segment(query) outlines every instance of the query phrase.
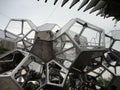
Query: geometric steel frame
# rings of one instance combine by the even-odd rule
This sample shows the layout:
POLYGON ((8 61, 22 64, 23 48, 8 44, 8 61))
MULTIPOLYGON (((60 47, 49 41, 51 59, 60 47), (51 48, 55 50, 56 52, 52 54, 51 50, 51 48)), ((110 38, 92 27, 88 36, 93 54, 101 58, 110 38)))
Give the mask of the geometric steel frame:
MULTIPOLYGON (((41 84, 39 89, 43 88, 45 86, 49 85, 54 86, 63 87, 65 83, 66 77, 67 79, 68 72, 69 71, 60 64, 54 60, 52 60, 50 61, 46 64, 46 70, 45 71, 46 75, 46 79, 44 80, 44 84, 41 80, 41 84), (58 84, 60 83, 56 83, 50 82, 50 74, 51 70, 50 72, 50 66, 48 65, 52 64, 53 64, 53 63, 59 67, 62 68, 60 69, 64 71, 59 71, 59 74, 62 73, 64 74, 63 78, 62 83, 58 84)), ((54 70, 53 68, 52 70, 54 70)))
POLYGON ((31 38, 27 37, 33 31, 35 32, 37 27, 32 23, 32 21, 26 19, 12 19, 8 22, 7 26, 5 27, 4 32, 5 33, 5 38, 9 38, 12 39, 13 41, 16 42, 16 45, 18 42, 22 42, 23 43, 23 48, 22 49, 28 50, 28 52, 30 47, 33 45, 33 42, 34 42, 34 38, 31 39, 31 38), (21 32, 18 35, 16 35, 10 32, 7 29, 8 27, 11 22, 21 22, 21 25, 20 26, 21 26, 21 32), (28 23, 28 25, 30 26, 31 29, 25 35, 24 32, 25 30, 24 30, 24 22, 28 23), (20 37, 20 34, 22 37, 20 37), (33 42, 30 41, 33 40, 33 42), (13 36, 12 38, 11 36, 13 36), (10 36, 9 36, 10 35, 10 36), (14 38, 13 38, 14 37, 14 38))
MULTIPOLYGON (((58 38, 63 36, 64 35, 65 35, 69 38, 73 45, 73 48, 77 48, 78 51, 79 49, 79 53, 76 54, 79 54, 75 57, 78 57, 80 54, 81 53, 85 51, 88 52, 86 51, 91 51, 92 49, 87 48, 88 47, 90 46, 87 46, 84 48, 77 43, 71 36, 69 33, 70 28, 76 23, 77 23, 83 26, 81 33, 80 31, 80 35, 81 37, 82 33, 85 29, 85 28, 89 28, 93 30, 98 32, 99 34, 100 32, 99 46, 93 46, 93 50, 94 51, 98 51, 98 53, 100 49, 101 53, 103 50, 103 54, 105 50, 106 52, 105 45, 105 37, 104 30, 89 23, 80 19, 76 18, 71 20, 67 23, 67 24, 62 27, 64 28, 60 28, 62 29, 56 33, 56 38, 55 36, 54 41, 57 41, 58 38), (103 38, 102 42, 103 41, 102 45, 100 44, 101 42, 101 37, 103 37, 102 40, 103 38), (104 36, 101 36, 102 35, 104 36)), ((67 52, 66 51, 68 50, 61 50, 61 53, 67 52)), ((56 54, 56 55, 61 54, 60 53, 57 54, 57 51, 56 54)), ((75 62, 74 60, 73 62, 75 62)))
MULTIPOLYGON (((9 86, 8 84, 9 89, 15 89, 16 88, 18 90, 22 90, 22 87, 18 84, 14 78, 13 74, 17 71, 17 68, 21 65, 22 65, 26 58, 27 57, 24 57, 22 61, 21 61, 16 68, 15 66, 15 70, 14 68, 10 73, 6 74, 4 74, 4 73, 0 75, 0 78, 3 78, 1 79, 3 83, 4 81, 5 86, 4 87, 8 87, 6 86, 6 82, 8 82, 8 80, 10 84, 10 81, 12 86, 9 86)), ((13 52, 18 51, 22 53, 23 55, 24 53, 24 56, 28 56, 29 53, 19 50, 13 50, 11 51, 10 51, 2 55, 1 57, 5 57, 7 55, 11 53, 15 53, 13 52)), ((6 89, 4 88, 4 90, 7 90, 7 88, 6 89)), ((0 84, 2 85, 2 83, 0 84)), ((3 86, 1 86, 1 87, 2 87, 3 86)), ((2 88, 2 90, 3 90, 3 89, 2 88)))
MULTIPOLYGON (((18 43, 19 41, 26 42, 25 38, 33 31, 35 32, 35 36, 34 39, 35 39, 37 43, 37 47, 35 46, 35 42, 27 42, 31 44, 31 46, 36 47, 34 51, 36 52, 36 49, 40 49, 42 50, 38 52, 43 52, 46 51, 46 53, 42 53, 47 55, 47 53, 52 53, 52 55, 50 54, 51 58, 46 62, 45 63, 46 57, 44 61, 41 57, 39 57, 41 53, 37 56, 34 55, 34 53, 30 52, 29 53, 22 50, 13 50, 1 55, 1 58, 15 51, 17 51, 21 52, 24 56, 24 57, 20 62, 10 73, 11 74, 3 75, 6 73, 2 73, 0 76, 0 80, 4 81, 4 79, 7 83, 7 80, 13 83, 15 83, 15 87, 13 84, 14 87, 11 86, 10 88, 13 89, 17 87, 18 87, 18 89, 22 90, 22 85, 19 84, 16 79, 15 75, 19 70, 24 69, 21 67, 25 66, 29 66, 32 61, 38 64, 39 64, 40 68, 41 71, 38 72, 40 77, 37 77, 37 80, 34 81, 39 81, 39 87, 37 87, 37 90, 42 90, 48 86, 63 88, 66 83, 70 83, 70 77, 72 81, 72 79, 76 79, 73 83, 79 82, 75 86, 75 87, 71 85, 68 89, 73 88, 73 90, 79 89, 83 83, 85 83, 90 80, 87 79, 87 77, 91 72, 96 74, 95 78, 99 78, 105 71, 108 71, 113 77, 113 78, 117 77, 115 72, 115 74, 108 68, 112 66, 112 65, 109 65, 110 63, 108 59, 104 54, 108 54, 109 52, 113 52, 112 47, 115 42, 116 41, 120 41, 108 35, 105 35, 108 37, 112 40, 112 42, 109 48, 105 48, 105 36, 104 30, 89 23, 77 18, 71 20, 62 28, 60 30, 53 33, 52 30, 55 26, 57 24, 46 24, 36 29, 36 27, 31 21, 22 19, 18 20, 19 19, 11 19, 6 27, 5 31, 5 38, 9 38, 11 39, 13 37, 8 37, 9 34, 15 37, 16 41, 14 42, 18 43), (99 44, 95 46, 94 44, 91 49, 89 45, 82 46, 75 40, 69 32, 70 28, 76 23, 82 25, 82 28, 80 33, 79 34, 79 38, 83 33, 86 28, 89 28, 94 31, 98 32, 100 36, 99 37, 98 42, 99 40, 99 44), (22 30, 20 34, 23 34, 23 37, 20 37, 11 33, 12 32, 7 31, 8 26, 11 21, 15 21, 26 22, 30 25, 31 29, 28 33, 24 35, 22 30), (46 35, 52 34, 51 35, 51 37, 46 39, 41 35, 40 34, 47 33, 46 35), (58 45, 58 49, 57 44, 61 43, 59 44, 64 43, 64 45, 70 45, 67 43, 70 43, 71 47, 66 48, 65 46, 58 45), (66 67, 64 62, 66 61, 71 63, 70 67, 66 67), (102 72, 96 72, 95 70, 99 69, 102 68, 102 72), (40 45, 45 42, 47 42, 48 46, 42 45, 44 46, 40 45), (48 51, 47 47, 50 46, 51 52, 48 51), (69 75, 75 75, 77 72, 77 77, 73 77, 69 75), (40 35, 43 38, 39 38, 39 40, 37 40, 40 35), (70 53, 72 57, 72 60, 69 54, 70 53), (65 57, 63 55, 67 54, 65 57), (80 52, 75 52, 75 51, 79 51, 80 52), (41 76, 44 74, 44 77, 41 76), (97 63, 97 65, 95 64, 93 63, 97 63), (67 51, 70 52, 66 53, 67 51), (37 42, 40 41, 40 43, 37 42), (53 45, 56 44, 56 46, 53 45), (67 57, 69 57, 70 58, 66 58, 67 57)), ((28 50, 29 46, 27 46, 23 43, 24 47, 25 45, 25 50, 28 50)), ((27 72, 29 74, 30 71, 34 70, 33 68, 27 72)), ((1 60, 0 63, 3 63, 3 60, 1 60)), ((112 67, 116 68, 116 64, 115 66, 112 67)), ((20 27, 23 28, 23 25, 20 27)), ((118 61, 116 60, 116 62, 120 62, 118 61)), ((0 85, 4 85, 2 84, 0 83, 0 85)), ((48 59, 48 56, 44 56, 47 57, 48 59)), ((119 57, 116 58, 119 59, 119 57)), ((30 76, 25 76, 28 77, 30 76)))
MULTIPOLYGON (((89 28, 100 33, 100 39, 101 39, 101 34, 103 34, 102 38, 103 36, 103 46, 100 45, 101 41, 101 40, 99 40, 99 48, 105 48, 105 38, 104 34, 105 36, 104 30, 87 22, 82 20, 78 18, 73 18, 75 19, 72 19, 65 25, 63 27, 56 35, 56 38, 55 39, 59 37, 64 33, 70 38, 72 42, 78 49, 82 50, 83 48, 79 46, 81 45, 77 45, 79 44, 70 36, 68 31, 69 31, 72 26, 76 23, 77 23, 83 26, 82 32, 80 34, 81 37, 83 31, 84 31, 85 28, 89 28)), ((96 47, 95 45, 94 47, 96 47)))
MULTIPOLYGON (((16 75, 21 68, 22 70, 22 67, 27 67, 32 61, 36 62, 40 65, 42 65, 42 61, 37 57, 29 53, 28 52, 26 56, 25 54, 25 57, 20 63, 13 71, 11 74, 12 79, 15 80, 16 84, 17 83, 22 87, 24 86, 21 86, 25 84, 24 83, 21 85, 17 82, 16 77, 16 75)), ((28 76, 31 70, 30 69, 25 73, 28 73, 28 76)), ((39 78, 38 80, 34 79, 37 81, 39 81, 39 78)), ((38 72, 41 73, 41 71, 38 72)), ((24 82, 26 82, 25 80, 24 82)))
MULTIPOLYGON (((68 73, 68 70, 65 68, 61 64, 57 63, 55 60, 51 60, 50 62, 47 63, 47 83, 48 85, 54 85, 55 86, 63 87, 68 73), (50 73, 50 70, 49 70, 49 64, 53 63, 59 66, 59 67, 61 67, 61 69, 63 70, 62 73, 64 73, 65 75, 63 79, 64 79, 61 84, 55 84, 55 83, 52 83, 49 81, 50 79, 49 79, 49 73, 50 73)), ((61 71, 60 72, 61 72, 61 71)))

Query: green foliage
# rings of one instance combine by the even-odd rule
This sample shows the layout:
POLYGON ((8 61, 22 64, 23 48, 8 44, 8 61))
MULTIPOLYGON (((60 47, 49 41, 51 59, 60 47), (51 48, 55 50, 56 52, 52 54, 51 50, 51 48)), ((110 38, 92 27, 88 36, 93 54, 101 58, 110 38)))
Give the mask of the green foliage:
POLYGON ((104 79, 106 78, 102 79, 104 78, 100 78, 97 80, 97 84, 101 86, 105 86, 104 85, 106 86, 110 83, 111 79, 112 78, 104 79))

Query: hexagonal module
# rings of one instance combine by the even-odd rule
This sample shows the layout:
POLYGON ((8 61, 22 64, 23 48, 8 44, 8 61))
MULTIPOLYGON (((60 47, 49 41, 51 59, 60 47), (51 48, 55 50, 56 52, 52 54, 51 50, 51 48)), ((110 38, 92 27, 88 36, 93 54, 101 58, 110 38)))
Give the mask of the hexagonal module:
POLYGON ((65 25, 61 28, 56 35, 56 39, 54 41, 54 49, 56 57, 58 60, 62 60, 63 62, 61 64, 69 69, 69 68, 74 67, 79 70, 82 69, 82 70, 90 63, 90 59, 94 59, 95 62, 95 59, 102 56, 105 51, 106 53, 105 44, 105 40, 104 35, 105 37, 104 31, 103 29, 89 23, 85 21, 78 18, 73 18, 75 19, 72 19, 65 25), (76 67, 78 66, 82 66, 80 68, 76 67), (85 61, 87 62, 84 62, 85 61))
POLYGON ((9 73, 11 73, 17 66, 24 58, 26 54, 21 51, 17 50, 13 50, 11 51, 10 51, 6 53, 1 55, 0 58, 0 74, 5 75, 9 75, 9 73))
POLYGON ((13 49, 17 47, 17 48, 22 49, 29 50, 33 44, 34 40, 34 35, 37 27, 32 23, 32 21, 25 19, 11 19, 8 23, 5 29, 4 28, 5 36, 4 41, 5 45, 3 45, 4 47, 9 49, 13 49), (8 45, 11 44, 12 44, 10 48, 10 45, 8 45), (9 44, 7 44, 5 43, 9 43, 9 44), (13 45, 14 44, 16 45, 13 45))
POLYGON ((39 83, 41 76, 41 74, 42 70, 41 72, 42 66, 39 58, 29 53, 29 54, 25 56, 25 57, 20 63, 13 71, 11 74, 11 76, 16 82, 18 84, 25 90, 39 90, 37 89, 40 85, 40 81, 39 83))
POLYGON ((15 82, 17 81, 15 81, 10 77, 12 76, 0 76, 0 90, 24 90, 15 82))
POLYGON ((9 90, 7 89, 14 90, 22 90, 22 88, 16 81, 12 76, 12 74, 16 67, 17 68, 18 67, 20 63, 24 61, 25 56, 29 55, 27 54, 29 53, 18 50, 14 50, 10 51, 6 53, 1 55, 0 58, 0 82, 1 80, 0 85, 0 90, 9 90))

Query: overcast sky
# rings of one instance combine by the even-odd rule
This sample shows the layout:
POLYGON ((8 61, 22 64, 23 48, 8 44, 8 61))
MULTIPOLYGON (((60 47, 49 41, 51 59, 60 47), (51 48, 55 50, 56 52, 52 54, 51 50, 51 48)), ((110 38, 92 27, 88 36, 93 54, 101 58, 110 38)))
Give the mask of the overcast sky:
POLYGON ((54 0, 48 0, 48 3, 43 2, 46 0, 39 0, 39 2, 36 0, 0 0, 0 29, 4 29, 6 25, 10 19, 11 18, 20 18, 29 19, 33 21, 33 23, 39 26, 45 23, 55 23, 61 26, 61 27, 65 24, 71 19, 74 18, 79 18, 91 23, 95 25, 104 29, 107 34, 110 30, 116 29, 120 29, 120 22, 118 22, 116 27, 114 27, 114 22, 116 21, 112 21, 112 18, 104 19, 103 18, 103 17, 98 16, 94 15, 97 13, 89 14, 89 11, 85 12, 83 12, 83 10, 84 8, 79 11, 77 11, 78 8, 81 2, 77 4, 71 9, 69 9, 70 3, 71 5, 72 0, 71 0, 63 7, 60 6, 62 0, 58 0, 60 1, 54 6, 53 4, 54 0))

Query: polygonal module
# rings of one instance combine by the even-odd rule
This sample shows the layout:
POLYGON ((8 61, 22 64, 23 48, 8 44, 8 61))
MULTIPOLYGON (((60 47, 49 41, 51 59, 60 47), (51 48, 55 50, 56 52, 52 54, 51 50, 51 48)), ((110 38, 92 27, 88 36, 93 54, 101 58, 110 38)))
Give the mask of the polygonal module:
POLYGON ((40 82, 41 74, 42 70, 41 72, 42 66, 42 62, 41 64, 42 61, 38 58, 35 56, 31 54, 27 55, 26 56, 19 65, 15 68, 11 74, 11 77, 14 78, 14 79, 20 86, 26 90, 28 90, 28 89, 33 87, 34 89, 35 90, 40 87, 40 82))
POLYGON ((106 51, 105 47, 105 43, 104 36, 105 38, 104 30, 89 23, 77 18, 70 20, 61 30, 56 33, 56 37, 53 42, 54 49, 57 60, 59 62, 64 66, 69 69, 70 69, 71 65, 74 66, 74 65, 77 66, 76 64, 78 64, 83 62, 86 64, 81 64, 81 66, 85 66, 89 64, 90 62, 89 58, 93 59, 99 57, 101 57, 104 53, 106 51), (84 57, 79 57, 82 53, 83 52, 84 52, 84 57), (84 60, 85 57, 87 58, 86 60, 87 60, 85 63, 84 60), (93 54, 90 56, 89 55, 89 53, 93 54), (88 58, 86 56, 89 56, 89 57, 88 58), (78 63, 77 61, 78 59, 78 63), (85 53, 86 52, 86 55, 85 53), (88 63, 87 62, 88 61, 88 63))
POLYGON ((1 90, 9 90, 7 89, 14 90, 22 90, 22 88, 20 86, 12 76, 12 74, 17 67, 19 67, 19 66, 24 59, 28 53, 20 50, 13 50, 6 52, 6 53, 1 55, 0 60, 0 69, 1 67, 0 72, 1 75, 0 76, 1 83, 0 81, 0 86, 1 90))
POLYGON ((16 48, 16 47, 21 49, 30 50, 32 45, 33 45, 35 32, 36 31, 36 27, 32 22, 32 21, 25 19, 11 19, 8 23, 4 31, 5 33, 5 39, 9 39, 15 43, 16 43, 16 46, 13 47, 16 48))
POLYGON ((40 88, 43 88, 41 87, 45 88, 45 90, 50 88, 48 87, 54 86, 52 87, 56 87, 60 88, 58 87, 63 88, 64 87, 65 81, 67 77, 68 73, 68 70, 60 64, 54 60, 51 60, 51 61, 47 63, 46 67, 44 67, 41 77, 40 83, 41 82, 40 88))
POLYGON ((18 65, 19 65, 21 61, 25 58, 25 55, 28 55, 24 52, 19 50, 12 50, 8 52, 6 52, 6 53, 1 55, 0 60, 0 66, 1 70, 0 68, 0 74, 5 75, 3 74, 8 74, 8 76, 10 72, 11 73, 17 66, 18 65))
MULTIPOLYGON (((100 81, 98 80, 106 81, 100 76, 103 76, 105 71, 115 78, 115 74, 108 69, 112 66, 114 67, 116 68, 119 63, 118 61, 119 57, 118 56, 117 61, 115 57, 117 64, 113 65, 112 65, 112 61, 110 59, 111 63, 106 61, 109 59, 105 54, 109 54, 108 49, 105 48, 105 42, 104 37, 105 35, 103 29, 99 28, 80 19, 76 18, 77 19, 73 19, 69 22, 62 28, 61 29, 57 28, 55 29, 56 24, 45 24, 40 26, 35 32, 35 39, 34 43, 30 49, 29 47, 30 53, 25 52, 20 50, 16 50, 10 51, 0 57, 0 68, 1 66, 0 74, 3 76, 0 76, 0 80, 4 82, 0 83, 0 87, 4 89, 8 89, 8 87, 13 90, 18 90, 22 88, 26 90, 29 90, 30 88, 34 88, 34 90, 39 89, 50 90, 54 88, 56 90, 58 89, 63 90, 67 85, 67 90, 72 88, 77 89, 81 89, 83 86, 85 89, 87 85, 91 87, 87 87, 88 88, 94 88, 95 90, 97 83, 95 83, 100 81), (12 86, 5 87, 1 86, 4 83, 8 83, 7 81, 11 82, 10 85, 12 86), (92 73, 91 75, 89 74, 92 73)), ((116 79, 111 81, 113 81, 113 82, 109 87, 115 88, 116 87, 114 83, 118 82, 120 81, 116 79), (113 86, 111 85, 114 84, 113 86)), ((6 32, 7 36, 12 36, 10 38, 14 39, 13 36, 17 37, 16 36, 8 32, 6 32)), ((110 54, 111 52, 119 56, 119 51, 111 50, 110 54)), ((25 41, 26 36, 21 38, 17 38, 22 40, 20 41, 25 41)), ((105 87, 106 87, 103 82, 100 86, 105 87)), ((30 33, 26 34, 27 35, 30 33)))

